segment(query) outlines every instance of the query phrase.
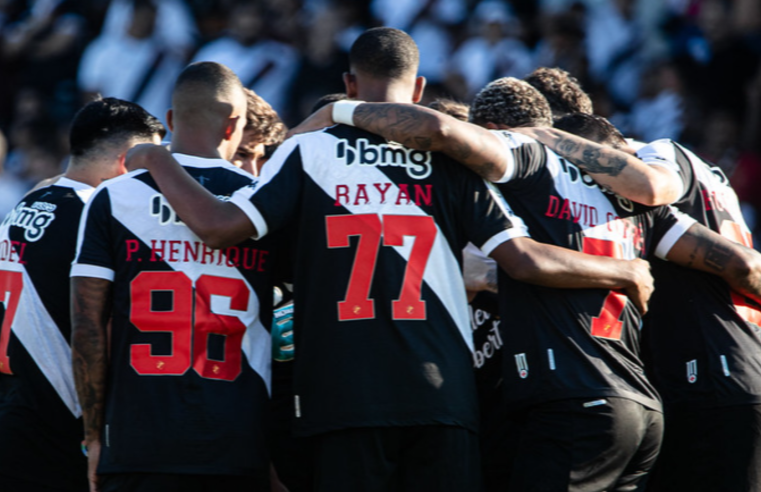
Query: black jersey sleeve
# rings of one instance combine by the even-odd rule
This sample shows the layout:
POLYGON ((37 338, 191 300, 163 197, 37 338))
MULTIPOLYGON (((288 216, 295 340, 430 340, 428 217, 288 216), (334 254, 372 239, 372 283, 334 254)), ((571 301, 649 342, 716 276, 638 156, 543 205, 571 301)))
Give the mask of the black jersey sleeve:
POLYGON ((77 253, 71 271, 71 276, 81 276, 99 278, 113 281, 115 275, 112 242, 110 230, 111 216, 111 205, 107 188, 101 188, 92 198, 85 207, 80 225, 77 243, 77 253))
POLYGON ((506 171, 502 178, 496 182, 501 183, 505 183, 513 180, 517 178, 526 179, 533 175, 537 174, 544 166, 546 162, 546 148, 540 143, 522 134, 507 131, 500 130, 492 132, 502 141, 505 148, 506 166, 506 171))
POLYGON ((256 228, 257 232, 255 239, 261 238, 271 231, 280 229, 294 216, 299 204, 303 185, 303 169, 298 138, 294 137, 282 145, 276 152, 263 169, 262 175, 250 185, 235 192, 230 201, 239 207, 248 217, 256 228))
POLYGON ((650 212, 654 218, 653 227, 653 237, 654 253, 657 257, 665 260, 670 250, 696 221, 696 220, 681 212, 671 206, 662 206, 656 208, 650 212))

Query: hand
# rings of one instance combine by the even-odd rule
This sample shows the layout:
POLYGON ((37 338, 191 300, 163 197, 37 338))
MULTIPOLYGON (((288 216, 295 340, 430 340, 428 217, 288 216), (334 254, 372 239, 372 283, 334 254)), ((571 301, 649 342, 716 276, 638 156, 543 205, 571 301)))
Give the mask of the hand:
POLYGON ((330 103, 318 110, 298 125, 289 131, 286 138, 289 138, 294 135, 316 131, 334 125, 335 123, 332 118, 332 112, 334 103, 330 103))
POLYGON ((628 261, 632 277, 631 284, 624 289, 629 298, 642 315, 646 314, 648 307, 648 302, 654 290, 653 278, 650 271, 650 265, 647 261, 639 259, 628 261))
POLYGON ((99 478, 97 474, 97 470, 101 449, 101 445, 100 441, 92 441, 87 444, 88 471, 87 473, 90 492, 99 492, 99 478))
POLYGON ((143 144, 139 144, 133 147, 127 152, 125 160, 125 166, 128 172, 140 169, 150 169, 150 165, 158 155, 170 155, 170 152, 163 146, 150 143, 145 143, 143 144))

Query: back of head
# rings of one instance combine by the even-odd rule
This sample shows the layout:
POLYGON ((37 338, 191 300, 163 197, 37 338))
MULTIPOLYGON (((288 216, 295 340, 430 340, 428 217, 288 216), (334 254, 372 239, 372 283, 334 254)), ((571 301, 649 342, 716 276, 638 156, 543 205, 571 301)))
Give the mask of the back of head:
POLYGON ((465 104, 452 99, 444 98, 438 98, 431 102, 428 106, 433 109, 441 113, 446 114, 462 121, 469 121, 469 106, 465 104))
POLYGON ((528 126, 541 127, 552 127, 552 114, 549 104, 542 94, 526 82, 512 77, 508 77, 495 80, 482 89, 475 97, 472 103, 470 113, 470 121, 481 126, 490 123, 512 127, 524 127, 528 126))
POLYGON ((394 80, 411 75, 416 75, 419 63, 419 52, 416 44, 410 36, 401 30, 385 27, 380 27, 366 30, 352 45, 349 55, 350 71, 376 79, 387 80, 394 80))
POLYGON ((138 105, 130 102, 114 98, 106 98, 92 101, 79 110, 72 122, 69 137, 71 155, 76 158, 86 158, 109 148, 120 147, 125 145, 134 139, 149 141, 156 135, 165 136, 167 131, 161 122, 138 105))
POLYGON ((323 107, 331 103, 348 99, 348 96, 344 93, 334 93, 330 94, 327 94, 319 98, 313 105, 311 109, 310 114, 316 112, 323 107))
POLYGON ((627 143, 622 133, 606 119, 600 116, 581 113, 575 113, 562 117, 555 121, 555 128, 559 129, 597 143, 617 149, 621 150, 627 147, 627 143))
POLYGON ((557 68, 547 68, 543 67, 536 70, 524 79, 529 84, 538 90, 548 101, 554 117, 558 118, 567 114, 576 113, 593 114, 593 107, 591 99, 582 89, 577 79, 564 70, 557 68))
POLYGON ((172 99, 173 125, 179 130, 192 129, 216 133, 223 129, 231 117, 245 117, 246 109, 246 98, 241 82, 235 73, 227 67, 221 64, 213 62, 197 62, 186 67, 179 76, 175 84, 172 99))
POLYGON ((287 132, 287 129, 274 109, 263 99, 250 89, 244 89, 247 99, 246 125, 244 129, 250 137, 266 145, 282 142, 287 132))

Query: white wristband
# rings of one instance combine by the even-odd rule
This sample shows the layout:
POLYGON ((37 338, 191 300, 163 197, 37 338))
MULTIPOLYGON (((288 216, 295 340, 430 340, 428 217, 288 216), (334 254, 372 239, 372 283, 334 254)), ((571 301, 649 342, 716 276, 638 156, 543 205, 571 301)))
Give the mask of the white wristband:
POLYGON ((332 113, 332 119, 337 124, 343 124, 351 126, 354 126, 353 121, 353 114, 357 106, 364 103, 364 101, 346 100, 334 102, 332 113))

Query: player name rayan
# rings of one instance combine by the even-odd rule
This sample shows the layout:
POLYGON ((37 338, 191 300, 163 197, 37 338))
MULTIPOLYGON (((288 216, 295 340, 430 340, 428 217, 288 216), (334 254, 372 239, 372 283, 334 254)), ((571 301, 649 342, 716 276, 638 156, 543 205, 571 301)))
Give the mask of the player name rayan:
POLYGON ((371 144, 369 140, 360 138, 352 145, 348 140, 339 140, 336 145, 336 159, 343 162, 348 166, 353 165, 381 167, 404 167, 408 175, 414 179, 425 179, 430 175, 432 169, 430 152, 420 151, 406 148, 396 143, 371 144))

